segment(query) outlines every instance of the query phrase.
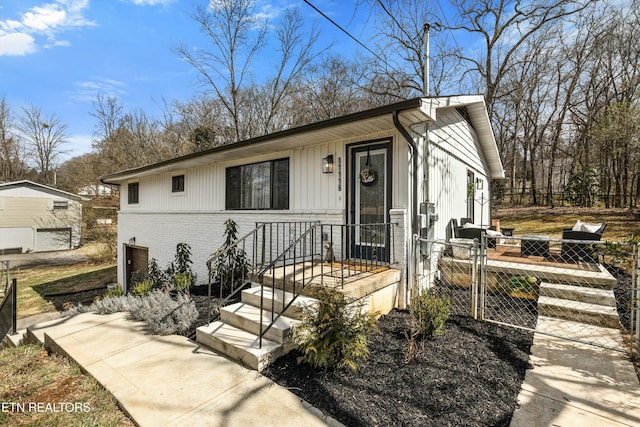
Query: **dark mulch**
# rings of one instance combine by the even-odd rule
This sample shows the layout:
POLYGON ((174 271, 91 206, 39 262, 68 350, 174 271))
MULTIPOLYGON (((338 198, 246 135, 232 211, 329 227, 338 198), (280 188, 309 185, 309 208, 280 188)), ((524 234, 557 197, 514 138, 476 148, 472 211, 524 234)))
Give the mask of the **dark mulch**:
POLYGON ((370 343, 370 355, 358 372, 340 371, 332 373, 313 369, 309 365, 296 363, 299 353, 293 352, 279 359, 262 373, 308 402, 348 426, 400 425, 405 426, 506 426, 510 422, 525 373, 529 366, 528 357, 534 333, 473 320, 469 317, 454 315, 447 321, 447 334, 425 343, 424 351, 410 363, 405 363, 408 342, 406 336, 409 329, 409 314, 405 311, 395 310, 379 319, 378 328, 370 343))

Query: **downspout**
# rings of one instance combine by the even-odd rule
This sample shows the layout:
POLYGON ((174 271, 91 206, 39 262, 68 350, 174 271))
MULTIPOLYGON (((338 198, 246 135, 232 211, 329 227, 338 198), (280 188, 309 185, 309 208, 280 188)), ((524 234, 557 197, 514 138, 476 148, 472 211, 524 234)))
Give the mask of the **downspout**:
MULTIPOLYGON (((400 124, 398 117, 398 110, 393 110, 393 122, 395 127, 405 139, 411 149, 412 165, 412 174, 410 175, 412 182, 411 213, 409 211, 411 227, 410 240, 407 253, 407 292, 410 285, 412 288, 415 284, 414 259, 415 255, 413 252, 413 236, 418 234, 417 211, 418 213, 418 181, 416 175, 418 168, 418 148, 413 138, 405 128, 400 124)), ((407 297, 407 293, 405 290, 405 295, 401 295, 401 301, 408 304, 407 297)))

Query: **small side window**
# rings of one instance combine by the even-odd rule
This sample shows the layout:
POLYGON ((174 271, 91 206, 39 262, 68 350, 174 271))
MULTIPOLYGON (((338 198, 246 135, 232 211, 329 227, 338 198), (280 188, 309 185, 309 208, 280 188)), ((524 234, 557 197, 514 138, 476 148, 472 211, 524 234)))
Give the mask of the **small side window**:
POLYGON ((68 208, 68 201, 62 201, 54 200, 53 203, 53 210, 67 210, 68 208))
POLYGON ((139 202, 139 184, 140 183, 137 182, 133 183, 129 183, 128 186, 128 204, 138 204, 139 202))
POLYGON ((172 192, 175 193, 184 192, 185 190, 185 175, 183 174, 181 175, 177 175, 172 177, 172 192))

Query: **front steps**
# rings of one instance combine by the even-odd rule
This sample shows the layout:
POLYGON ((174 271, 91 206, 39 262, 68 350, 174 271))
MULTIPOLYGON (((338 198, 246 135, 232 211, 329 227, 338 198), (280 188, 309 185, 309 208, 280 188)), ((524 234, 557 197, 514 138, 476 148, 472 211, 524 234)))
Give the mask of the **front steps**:
POLYGON ((538 309, 540 316, 562 319, 591 325, 609 328, 620 328, 619 319, 616 307, 615 297, 612 289, 603 289, 571 285, 542 282, 540 286, 540 295, 538 299, 538 309))
MULTIPOLYGON (((274 360, 290 351, 293 347, 290 339, 291 327, 298 322, 303 306, 314 303, 315 299, 304 296, 298 296, 293 304, 274 324, 265 335, 262 340, 262 348, 259 344, 260 318, 261 286, 256 286, 242 291, 241 302, 224 307, 220 311, 220 320, 196 329, 196 341, 226 355, 248 367, 260 371, 274 360)), ((291 293, 264 287, 262 322, 264 329, 271 321, 272 317, 281 312, 283 307, 294 298, 291 293)))

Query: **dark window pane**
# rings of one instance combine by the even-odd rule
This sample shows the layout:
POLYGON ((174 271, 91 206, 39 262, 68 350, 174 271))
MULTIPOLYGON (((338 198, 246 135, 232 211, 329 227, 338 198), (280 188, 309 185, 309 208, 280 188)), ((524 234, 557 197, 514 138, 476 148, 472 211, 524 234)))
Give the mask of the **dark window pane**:
POLYGON ((129 184, 128 185, 128 203, 131 204, 135 204, 139 203, 139 183, 131 183, 129 184))
POLYGON ((226 209, 240 209, 240 183, 241 167, 226 168, 226 186, 225 190, 226 198, 226 209))
POLYGON ((273 202, 272 209, 289 209, 289 159, 282 159, 273 162, 273 202))
POLYGON ((232 167, 226 169, 225 201, 226 209, 288 209, 289 204, 288 200, 289 160, 285 159, 232 167))
POLYGON ((179 175, 177 176, 173 176, 172 179, 172 192, 184 192, 185 186, 185 176, 183 175, 179 175))

